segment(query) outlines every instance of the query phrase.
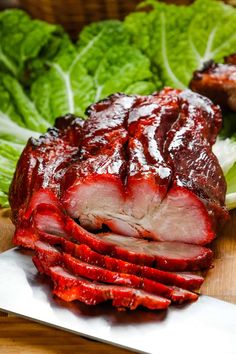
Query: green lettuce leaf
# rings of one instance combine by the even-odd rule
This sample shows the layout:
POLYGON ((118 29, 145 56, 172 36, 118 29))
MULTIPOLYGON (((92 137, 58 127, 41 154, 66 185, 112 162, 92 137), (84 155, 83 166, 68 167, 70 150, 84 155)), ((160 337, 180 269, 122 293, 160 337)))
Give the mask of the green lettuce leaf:
POLYGON ((1 79, 4 86, 10 95, 10 99, 16 108, 17 112, 21 115, 24 126, 29 129, 35 131, 44 132, 50 125, 48 121, 46 121, 42 115, 40 115, 35 106, 35 105, 29 98, 24 91, 22 87, 18 81, 9 75, 3 75, 1 79))
POLYGON ((44 75, 40 75, 34 82, 31 87, 31 97, 39 111, 45 117, 52 123, 55 117, 68 113, 68 112, 83 116, 86 108, 91 103, 101 99, 112 93, 120 91, 127 93, 145 94, 154 91, 155 87, 151 80, 152 74, 150 68, 150 61, 136 48, 129 45, 129 37, 120 21, 105 21, 88 26, 82 31, 76 47, 69 47, 68 50, 62 50, 52 61, 48 60, 46 64, 48 68, 44 75))
POLYGON ((236 164, 235 162, 226 175, 227 190, 226 199, 226 205, 229 210, 236 208, 236 164))
POLYGON ((20 145, 14 144, 0 140, 0 205, 3 207, 8 207, 9 205, 8 200, 8 196, 9 184, 11 180, 14 173, 17 161, 24 147, 24 145, 20 145))
POLYGON ((37 20, 33 20, 22 10, 13 9, 0 12, 0 71, 8 72, 14 76, 20 78, 24 70, 26 62, 29 60, 39 56, 41 49, 52 40, 52 36, 55 36, 55 39, 61 36, 63 32, 60 26, 52 25, 42 21, 37 20))
MULTIPOLYGON (((38 137, 40 133, 37 133, 37 119, 34 123, 32 121, 34 117, 33 112, 30 108, 33 103, 29 101, 29 100, 19 83, 14 79, 7 75, 2 75, 2 83, 0 86, 0 138, 6 140, 24 145, 30 136, 38 137), (17 110, 17 104, 20 106, 20 110, 17 110), (9 86, 10 91, 6 90, 9 86), (16 85, 16 94, 14 89, 16 85), (4 82, 6 86, 2 84, 4 82)), ((45 131, 45 128, 43 127, 42 131, 45 131)), ((38 118, 37 113, 35 118, 38 118)))
POLYGON ((223 57, 228 54, 235 51, 236 45, 236 9, 219 1, 209 0, 197 0, 190 6, 180 6, 164 4, 154 0, 150 0, 143 3, 153 5, 153 11, 146 13, 134 13, 128 16, 125 21, 125 25, 132 37, 132 43, 142 50, 150 59, 154 67, 156 67, 164 86, 172 86, 178 88, 185 88, 188 84, 192 76, 193 71, 201 68, 203 63, 211 59, 218 61, 222 61, 223 57))

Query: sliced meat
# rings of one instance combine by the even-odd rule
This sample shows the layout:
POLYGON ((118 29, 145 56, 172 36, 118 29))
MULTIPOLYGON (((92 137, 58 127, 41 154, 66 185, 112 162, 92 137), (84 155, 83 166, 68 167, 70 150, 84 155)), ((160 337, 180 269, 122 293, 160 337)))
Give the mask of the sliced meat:
POLYGON ((214 103, 219 104, 222 108, 231 110, 236 112, 236 56, 235 54, 226 58, 226 64, 218 64, 213 61, 206 62, 202 70, 195 71, 192 79, 189 85, 192 90, 210 98, 214 103))
POLYGON ((133 310, 139 306, 143 306, 149 309, 156 310, 165 309, 169 306, 170 302, 168 299, 139 290, 133 289, 128 287, 111 285, 106 285, 96 282, 91 282, 81 277, 76 277, 61 267, 57 266, 50 268, 50 276, 54 283, 54 294, 63 300, 68 302, 71 301, 78 300, 88 305, 95 305, 108 300, 112 300, 112 305, 119 308, 127 308, 133 310))
POLYGON ((34 216, 34 224, 37 229, 44 232, 60 235, 66 235, 78 241, 79 243, 87 245, 92 249, 102 254, 109 255, 132 263, 151 266, 162 269, 175 271, 192 270, 196 270, 209 267, 212 261, 212 251, 205 247, 177 242, 158 242, 118 235, 110 233, 93 234, 87 231, 80 226, 72 219, 63 214, 59 214, 58 210, 51 206, 38 206, 34 216))
POLYGON ((122 285, 146 291, 156 295, 165 297, 176 303, 182 303, 186 301, 195 301, 198 297, 198 295, 192 292, 176 287, 171 287, 152 280, 134 275, 111 271, 98 266, 93 265, 75 258, 67 253, 61 253, 54 247, 40 241, 38 241, 35 245, 36 258, 34 256, 34 261, 37 267, 37 261, 39 260, 45 270, 45 274, 51 266, 61 265, 68 270, 74 275, 83 277, 87 279, 111 284, 122 285))
POLYGON ((213 105, 210 100, 187 90, 183 92, 166 88, 161 93, 143 97, 132 97, 121 95, 115 95, 93 106, 88 112, 90 116, 84 127, 84 139, 82 143, 82 162, 75 162, 65 175, 63 203, 69 215, 74 218, 78 218, 82 226, 92 231, 101 229, 105 223, 114 233, 135 237, 144 237, 160 241, 177 241, 204 245, 211 242, 216 234, 218 222, 227 219, 227 213, 224 204, 226 186, 223 174, 218 162, 211 149, 221 125, 222 118, 219 107, 213 105), (184 213, 184 222, 181 220, 184 213), (198 228, 194 227, 197 222, 198 228))
POLYGON ((71 115, 57 119, 54 128, 49 129, 47 133, 43 135, 38 139, 30 138, 18 162, 12 183, 10 188, 9 197, 9 201, 11 206, 13 217, 13 221, 19 223, 24 216, 25 210, 32 197, 35 199, 34 193, 41 189, 48 189, 58 196, 60 195, 60 183, 65 171, 72 162, 78 159, 82 130, 83 121, 71 115))
POLYGON ((152 280, 145 278, 141 278, 137 276, 123 273, 113 272, 106 269, 83 262, 67 254, 63 254, 63 262, 67 269, 75 275, 84 277, 92 280, 96 280, 100 282, 128 286, 133 288, 140 289, 153 294, 165 297, 171 300, 176 303, 182 303, 186 301, 193 301, 197 300, 198 296, 197 294, 188 291, 177 287, 173 287, 167 286, 152 280))
POLYGON ((43 214, 43 224, 45 229, 49 230, 50 233, 56 233, 60 236, 65 236, 66 232, 64 229, 64 219, 63 208, 53 192, 51 190, 42 188, 34 193, 27 207, 24 212, 23 216, 20 221, 18 219, 18 224, 15 231, 13 238, 13 243, 17 246, 34 249, 35 242, 39 239, 38 235, 37 228, 35 228, 35 214, 37 214, 37 210, 45 211, 43 214))
POLYGON ((32 259, 36 267, 41 274, 45 274, 50 275, 50 271, 49 268, 53 266, 64 265, 63 261, 62 252, 58 250, 54 247, 48 243, 43 242, 39 240, 35 242, 35 254, 32 259))
MULTIPOLYGON (((164 271, 157 269, 139 265, 108 256, 100 254, 94 251, 89 247, 83 244, 78 244, 75 240, 49 234, 43 232, 39 232, 39 239, 53 245, 59 245, 64 252, 89 264, 94 265, 113 271, 128 274, 132 274, 150 279, 166 285, 171 285, 183 288, 189 290, 195 290, 199 289, 203 282, 204 278, 198 275, 191 273, 177 273, 164 271)), ((38 241, 35 248, 37 252, 38 241)))

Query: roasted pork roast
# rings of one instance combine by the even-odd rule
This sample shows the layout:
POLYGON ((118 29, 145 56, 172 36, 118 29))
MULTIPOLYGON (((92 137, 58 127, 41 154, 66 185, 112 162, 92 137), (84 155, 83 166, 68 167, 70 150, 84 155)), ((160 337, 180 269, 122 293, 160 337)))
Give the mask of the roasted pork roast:
POLYGON ((15 228, 14 244, 35 249, 34 262, 40 272, 50 276, 54 284, 54 293, 66 301, 79 300, 89 304, 95 304, 110 299, 114 306, 135 308, 140 304, 153 309, 167 308, 171 302, 194 301, 198 295, 192 292, 202 284, 203 278, 197 274, 184 272, 208 268, 212 262, 212 251, 206 247, 215 237, 219 226, 227 219, 228 215, 224 204, 226 185, 219 163, 212 151, 222 121, 220 108, 204 97, 189 90, 183 91, 168 88, 148 96, 130 96, 118 93, 92 105, 87 110, 88 119, 84 121, 71 115, 57 119, 54 127, 38 139, 30 139, 19 160, 10 190, 10 201, 15 228))

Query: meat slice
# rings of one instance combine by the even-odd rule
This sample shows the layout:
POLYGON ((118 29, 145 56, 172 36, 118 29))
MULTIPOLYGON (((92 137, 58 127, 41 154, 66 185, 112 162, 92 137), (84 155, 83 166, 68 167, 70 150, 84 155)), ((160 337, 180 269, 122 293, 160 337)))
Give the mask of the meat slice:
POLYGON ((168 299, 139 290, 133 289, 128 287, 111 285, 106 285, 96 282, 91 282, 81 277, 76 277, 61 267, 57 266, 50 268, 50 276, 54 283, 54 294, 63 300, 68 302, 71 301, 78 300, 88 305, 95 305, 108 300, 112 300, 112 305, 119 308, 127 308, 133 310, 139 306, 143 306, 149 309, 156 310, 165 309, 169 306, 170 302, 168 299))
POLYGON ((63 265, 62 253, 54 247, 47 243, 40 241, 37 240, 35 243, 35 254, 32 259, 36 267, 41 274, 45 274, 50 275, 50 267, 54 266, 63 265))
MULTIPOLYGON (((190 273, 179 273, 163 271, 155 268, 151 268, 146 266, 142 266, 124 261, 123 260, 100 254, 94 251, 86 245, 82 244, 78 244, 75 240, 49 234, 43 232, 39 232, 39 239, 43 241, 43 243, 47 242, 53 245, 59 245, 64 252, 87 263, 94 265, 113 271, 128 274, 132 274, 150 279, 166 285, 171 285, 183 288, 189 290, 195 290, 199 289, 203 282, 204 278, 196 274, 190 273)), ((36 253, 39 244, 37 241, 36 246, 36 253)))
MULTIPOLYGON (((55 128, 49 129, 47 133, 43 135, 38 139, 30 138, 18 162, 12 183, 10 188, 9 197, 9 201, 11 206, 14 222, 18 223, 25 218, 24 212, 32 198, 36 199, 35 193, 41 188, 52 191, 55 195, 59 196, 61 179, 65 171, 72 162, 78 159, 83 121, 71 115, 56 119, 55 128)), ((42 202, 43 199, 42 194, 37 194, 42 202)))
POLYGON ((34 224, 34 217, 38 210, 45 210, 44 214, 43 219, 44 228, 50 230, 51 234, 56 232, 58 235, 65 236, 67 231, 64 231, 64 223, 63 208, 57 197, 55 195, 50 189, 44 189, 42 188, 37 191, 35 191, 30 201, 24 211, 21 218, 18 220, 16 229, 14 234, 13 241, 15 245, 24 247, 34 249, 34 245, 38 238, 38 234, 34 224), (49 211, 47 216, 47 210, 49 211))
POLYGON ((158 242, 124 236, 108 233, 93 234, 85 230, 72 219, 58 211, 55 207, 49 206, 46 209, 45 206, 38 206, 34 216, 34 223, 36 228, 41 231, 61 235, 66 235, 76 240, 80 243, 88 246, 99 253, 112 256, 132 263, 151 266, 162 269, 174 271, 195 270, 203 269, 209 267, 212 261, 212 250, 201 246, 187 244, 179 242, 158 242))
POLYGON ((231 110, 236 112, 236 56, 235 54, 231 56, 225 58, 226 64, 218 64, 213 61, 210 61, 204 64, 203 68, 199 71, 195 71, 192 79, 189 85, 192 90, 210 98, 214 103, 219 104, 222 108, 231 110))
MULTIPOLYGON (((67 253, 61 253, 54 247, 40 241, 38 241, 35 245, 36 258, 34 256, 34 260, 36 267, 39 262, 43 266, 43 270, 47 275, 49 267, 57 265, 61 265, 68 270, 74 275, 83 277, 87 279, 93 280, 105 283, 128 286, 134 288, 143 290, 153 294, 162 296, 172 300, 174 303, 182 303, 186 301, 195 301, 198 297, 198 295, 189 291, 176 287, 171 287, 152 280, 134 275, 111 271, 98 266, 93 265, 75 258, 67 253)), ((41 271, 40 266, 38 271, 41 271)))

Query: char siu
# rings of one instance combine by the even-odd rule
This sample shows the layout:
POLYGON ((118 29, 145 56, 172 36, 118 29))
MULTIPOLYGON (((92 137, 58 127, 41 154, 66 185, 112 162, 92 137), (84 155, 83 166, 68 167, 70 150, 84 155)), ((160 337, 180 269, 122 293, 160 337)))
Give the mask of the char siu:
POLYGON ((14 244, 35 249, 34 262, 38 269, 49 276, 54 283, 54 294, 67 301, 79 300, 91 305, 111 299, 114 306, 136 308, 139 304, 152 309, 167 308, 171 302, 194 301, 198 296, 190 290, 197 290, 204 278, 193 273, 180 272, 208 268, 212 261, 212 250, 202 246, 214 240, 218 226, 226 220, 228 215, 224 204, 226 185, 222 171, 212 149, 221 125, 221 111, 210 100, 188 90, 183 91, 168 88, 149 96, 129 96, 117 93, 87 108, 88 119, 84 122, 70 115, 58 119, 55 126, 37 140, 30 139, 19 160, 10 190, 10 202, 16 230, 14 237, 14 244), (111 230, 104 233, 104 225, 111 230))

